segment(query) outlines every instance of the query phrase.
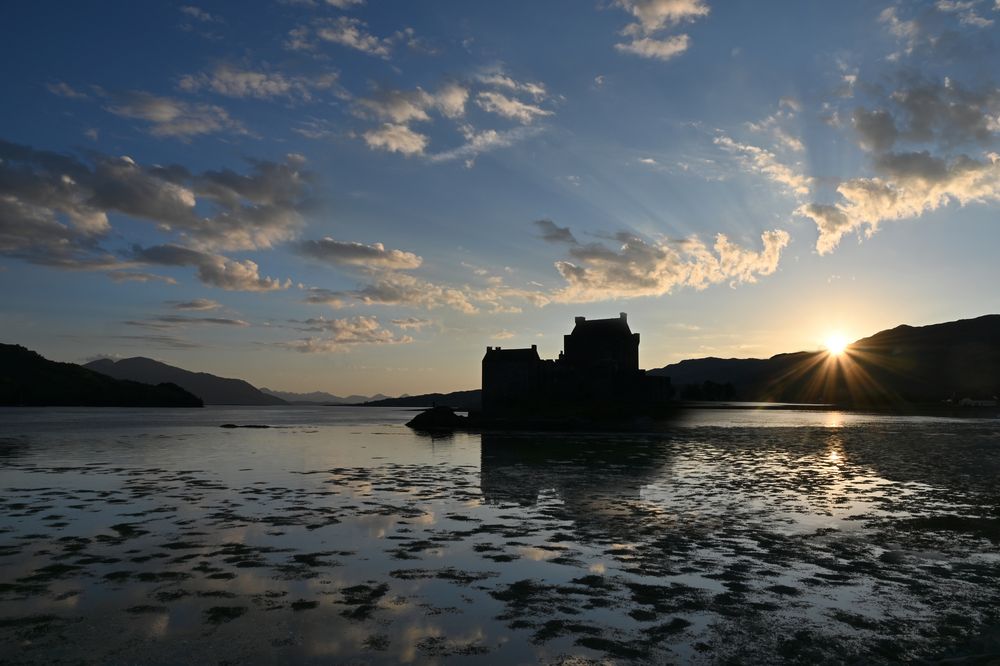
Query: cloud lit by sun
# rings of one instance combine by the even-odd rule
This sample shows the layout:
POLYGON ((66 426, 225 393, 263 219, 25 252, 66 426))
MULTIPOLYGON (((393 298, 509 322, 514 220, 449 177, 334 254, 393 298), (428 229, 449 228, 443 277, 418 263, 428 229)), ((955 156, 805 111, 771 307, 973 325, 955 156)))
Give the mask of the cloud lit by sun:
POLYGON ((831 333, 826 339, 824 343, 826 349, 829 354, 833 356, 839 356, 844 353, 848 344, 849 344, 847 339, 842 333, 831 333))

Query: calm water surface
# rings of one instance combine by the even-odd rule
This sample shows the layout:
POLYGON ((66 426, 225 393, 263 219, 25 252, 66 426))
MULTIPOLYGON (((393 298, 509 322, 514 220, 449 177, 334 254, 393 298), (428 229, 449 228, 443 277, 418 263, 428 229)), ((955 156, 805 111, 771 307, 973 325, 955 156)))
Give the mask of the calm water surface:
POLYGON ((820 411, 698 410, 664 432, 646 435, 463 434, 430 439, 402 425, 413 413, 389 408, 214 408, 200 410, 0 409, 0 661, 7 663, 716 663, 859 663, 1000 658, 1000 420, 874 416, 820 411), (268 429, 219 429, 222 423, 271 425, 268 429))

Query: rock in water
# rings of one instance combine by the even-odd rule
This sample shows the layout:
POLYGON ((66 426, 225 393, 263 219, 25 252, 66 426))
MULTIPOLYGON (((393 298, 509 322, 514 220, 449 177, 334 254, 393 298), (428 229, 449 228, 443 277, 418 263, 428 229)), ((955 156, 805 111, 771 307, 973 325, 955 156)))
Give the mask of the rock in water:
POLYGON ((406 423, 407 426, 417 430, 446 430, 458 428, 463 426, 467 423, 467 418, 456 414, 454 410, 449 407, 439 406, 425 410, 406 423))

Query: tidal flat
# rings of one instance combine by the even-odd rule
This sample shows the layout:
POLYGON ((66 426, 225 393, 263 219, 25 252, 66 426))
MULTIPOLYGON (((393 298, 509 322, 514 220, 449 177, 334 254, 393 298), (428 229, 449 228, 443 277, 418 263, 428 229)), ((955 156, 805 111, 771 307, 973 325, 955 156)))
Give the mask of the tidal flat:
POLYGON ((805 412, 711 410, 694 414, 659 433, 627 435, 461 434, 436 438, 414 433, 402 425, 413 413, 390 409, 288 407, 187 410, 0 409, 0 662, 14 664, 103 663, 547 663, 986 663, 1000 654, 1000 421, 805 412), (267 429, 220 429, 222 423, 269 424, 267 429))

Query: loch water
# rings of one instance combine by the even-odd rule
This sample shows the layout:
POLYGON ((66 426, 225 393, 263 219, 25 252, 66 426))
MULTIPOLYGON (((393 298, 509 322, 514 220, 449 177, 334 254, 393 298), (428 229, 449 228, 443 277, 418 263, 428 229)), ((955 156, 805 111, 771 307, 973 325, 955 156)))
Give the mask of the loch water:
POLYGON ((421 435, 403 425, 413 412, 395 408, 295 407, 184 409, 0 409, 0 662, 14 664, 381 663, 881 663, 1000 658, 1000 419, 905 417, 826 411, 729 409, 694 410, 658 432, 622 434, 553 433, 421 435), (269 428, 219 428, 224 422, 269 428))

